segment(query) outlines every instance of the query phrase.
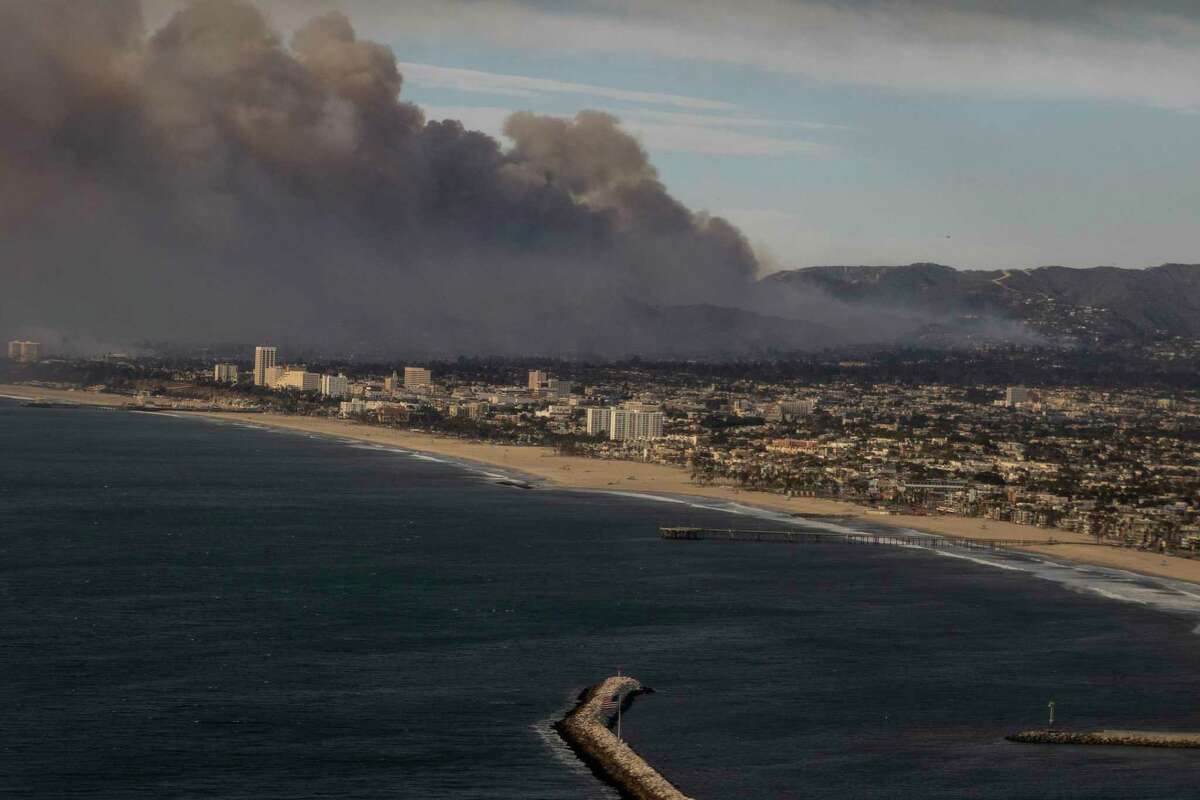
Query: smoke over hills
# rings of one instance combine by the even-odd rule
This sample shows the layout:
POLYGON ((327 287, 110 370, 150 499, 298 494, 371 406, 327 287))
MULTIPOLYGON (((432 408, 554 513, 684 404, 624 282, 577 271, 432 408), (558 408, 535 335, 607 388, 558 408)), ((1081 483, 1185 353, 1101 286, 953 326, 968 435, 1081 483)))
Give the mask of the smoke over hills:
POLYGON ((403 78, 391 49, 359 38, 344 14, 326 13, 299 26, 287 42, 249 0, 195 0, 154 30, 146 29, 139 0, 0 0, 0 335, 41 338, 54 351, 123 347, 140 340, 177 343, 270 341, 315 352, 375 354, 491 354, 703 356, 759 354, 870 342, 959 343, 965 338, 1107 340, 1196 333, 1197 268, 1121 271, 1044 270, 964 273, 931 264, 899 268, 814 268, 758 278, 760 266, 742 234, 725 220, 689 210, 667 191, 641 145, 610 114, 584 110, 570 120, 517 112, 505 123, 506 146, 453 120, 434 121, 402 98, 403 78))
MULTIPOLYGON (((335 12, 311 20, 285 44, 255 7, 241 0, 199 0, 148 34, 137 1, 0 0, 0 255, 5 287, 0 306, 4 329, 35 326, 109 338, 293 340, 343 347, 362 342, 441 351, 507 352, 540 346, 571 330, 537 329, 536 320, 570 325, 556 310, 578 306, 623 308, 747 304, 758 262, 740 233, 723 220, 692 212, 668 194, 639 144, 610 115, 586 110, 571 120, 516 114, 506 123, 511 149, 454 121, 426 121, 420 108, 399 99, 403 81, 389 48, 358 39, 347 18, 335 12)), ((609 334, 607 345, 636 347, 609 334)), ((621 318, 605 322, 620 331, 621 318)))

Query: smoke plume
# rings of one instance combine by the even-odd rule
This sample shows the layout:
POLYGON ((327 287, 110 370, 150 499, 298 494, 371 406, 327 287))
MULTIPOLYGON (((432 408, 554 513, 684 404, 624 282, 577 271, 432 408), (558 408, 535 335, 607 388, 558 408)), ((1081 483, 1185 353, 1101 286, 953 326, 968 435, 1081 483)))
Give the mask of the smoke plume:
POLYGON ((421 109, 401 99, 403 81, 390 48, 358 38, 346 17, 335 12, 310 20, 285 43, 255 6, 241 0, 200 0, 181 9, 159 30, 146 32, 137 0, 79 3, 72 0, 0 0, 0 250, 5 289, 0 301, 4 329, 35 325, 112 339, 281 340, 331 348, 374 344, 381 349, 443 352, 639 348, 623 339, 623 314, 670 306, 747 303, 758 264, 742 235, 725 220, 691 212, 667 192, 641 146, 610 115, 586 110, 570 120, 518 113, 507 121, 510 149, 454 121, 426 121, 421 109))

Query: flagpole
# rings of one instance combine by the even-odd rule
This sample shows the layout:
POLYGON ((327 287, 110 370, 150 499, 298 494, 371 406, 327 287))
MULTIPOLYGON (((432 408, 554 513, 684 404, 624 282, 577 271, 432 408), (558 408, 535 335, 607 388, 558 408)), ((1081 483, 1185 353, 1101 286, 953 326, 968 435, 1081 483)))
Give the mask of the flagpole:
MULTIPOLYGON (((617 735, 619 742, 621 739, 621 708, 623 699, 620 688, 618 688, 617 701, 617 735)), ((619 678, 621 675, 621 669, 619 666, 617 670, 619 678)))

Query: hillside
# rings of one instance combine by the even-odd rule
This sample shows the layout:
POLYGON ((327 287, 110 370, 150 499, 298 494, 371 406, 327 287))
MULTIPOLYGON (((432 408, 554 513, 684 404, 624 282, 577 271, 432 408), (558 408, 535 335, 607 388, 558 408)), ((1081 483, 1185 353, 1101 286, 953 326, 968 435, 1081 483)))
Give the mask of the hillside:
POLYGON ((1050 266, 1021 270, 967 271, 936 264, 921 263, 904 266, 820 266, 773 273, 761 282, 771 288, 789 287, 804 293, 819 290, 851 306, 868 306, 895 312, 926 313, 944 318, 990 316, 1023 322, 1042 335, 1103 343, 1180 336, 1200 336, 1200 264, 1169 264, 1147 269, 1104 267, 1081 269, 1050 266))

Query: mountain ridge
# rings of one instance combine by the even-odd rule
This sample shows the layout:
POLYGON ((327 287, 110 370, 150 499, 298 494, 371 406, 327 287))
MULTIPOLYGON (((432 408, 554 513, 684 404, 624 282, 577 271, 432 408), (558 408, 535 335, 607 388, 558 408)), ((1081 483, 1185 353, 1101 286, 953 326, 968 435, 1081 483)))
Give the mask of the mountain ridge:
POLYGON ((1169 263, 1143 269, 1108 266, 1074 268, 1052 265, 1021 269, 995 270, 961 270, 942 264, 922 262, 900 266, 817 266, 782 271, 763 277, 759 283, 773 289, 786 287, 802 291, 818 290, 847 305, 955 316, 989 315, 1026 324, 1040 335, 1101 343, 1200 335, 1200 264, 1169 263))

